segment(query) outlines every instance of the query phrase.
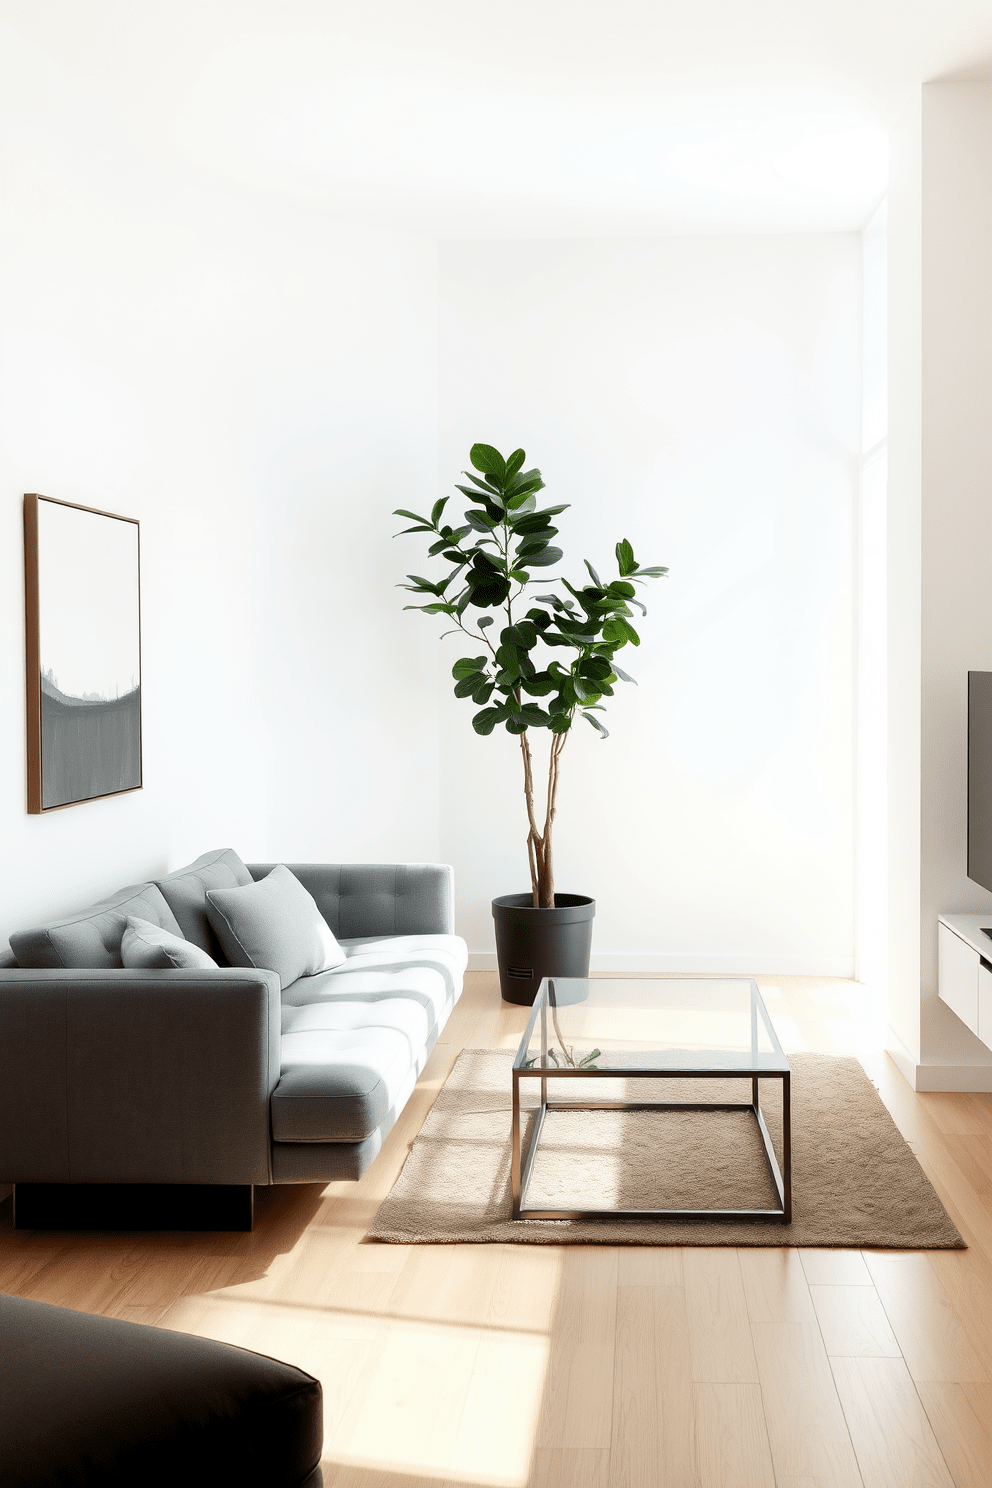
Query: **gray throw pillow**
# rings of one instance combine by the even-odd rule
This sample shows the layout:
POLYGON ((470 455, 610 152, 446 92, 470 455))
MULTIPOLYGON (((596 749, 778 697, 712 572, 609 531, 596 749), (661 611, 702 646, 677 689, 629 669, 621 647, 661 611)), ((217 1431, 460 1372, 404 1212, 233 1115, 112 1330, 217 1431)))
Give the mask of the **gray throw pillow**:
POLYGON ((285 865, 279 864, 258 882, 244 887, 207 891, 207 916, 231 965, 273 970, 279 975, 282 989, 299 978, 344 964, 347 958, 308 891, 285 865))
POLYGON ((129 916, 121 944, 122 966, 131 969, 199 969, 216 968, 217 963, 200 948, 148 921, 129 916))

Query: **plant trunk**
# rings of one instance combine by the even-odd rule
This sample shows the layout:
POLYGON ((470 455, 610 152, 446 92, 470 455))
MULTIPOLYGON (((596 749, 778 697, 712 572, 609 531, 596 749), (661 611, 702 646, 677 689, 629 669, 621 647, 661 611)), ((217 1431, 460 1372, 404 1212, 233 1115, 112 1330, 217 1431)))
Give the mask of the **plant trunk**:
POLYGON ((519 734, 524 768, 524 787, 529 826, 527 844, 534 908, 555 908, 555 895, 553 854, 553 825, 555 820, 560 758, 568 733, 553 734, 550 752, 545 817, 543 831, 538 829, 534 799, 533 760, 528 739, 528 732, 519 734))

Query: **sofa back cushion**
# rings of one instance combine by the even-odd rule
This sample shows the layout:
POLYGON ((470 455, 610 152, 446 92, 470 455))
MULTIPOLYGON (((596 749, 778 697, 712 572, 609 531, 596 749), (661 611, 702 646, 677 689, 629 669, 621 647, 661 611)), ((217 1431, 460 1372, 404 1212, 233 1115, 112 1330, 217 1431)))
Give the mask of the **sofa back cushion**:
POLYGON ((192 863, 154 881, 179 924, 184 938, 207 953, 221 966, 231 963, 208 920, 206 892, 250 885, 253 881, 250 873, 235 851, 228 848, 205 853, 192 863))
POLYGON ((343 964, 347 959, 311 895, 285 865, 276 865, 264 879, 248 886, 207 892, 207 912, 231 965, 271 970, 278 973, 283 990, 299 978, 343 964))
POLYGON ((121 944, 129 916, 140 918, 181 937, 182 931, 163 896, 154 884, 147 883, 123 888, 104 901, 34 928, 10 935, 10 945, 19 967, 49 969, 98 969, 122 967, 121 944))

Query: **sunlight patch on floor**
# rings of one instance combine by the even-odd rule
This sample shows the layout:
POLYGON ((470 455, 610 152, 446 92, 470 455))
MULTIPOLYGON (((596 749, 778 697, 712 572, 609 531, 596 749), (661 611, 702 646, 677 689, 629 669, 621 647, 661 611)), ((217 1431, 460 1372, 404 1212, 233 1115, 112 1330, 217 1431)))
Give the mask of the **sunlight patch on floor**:
POLYGON ((365 1367, 353 1409, 346 1410, 326 1442, 324 1462, 391 1473, 456 1480, 501 1488, 521 1488, 527 1484, 550 1351, 548 1336, 393 1322, 384 1326, 365 1367))
POLYGON ((324 1394, 324 1462, 385 1474, 476 1483, 489 1488, 523 1488, 528 1479, 550 1350, 547 1333, 320 1308, 282 1307, 274 1301, 252 1303, 241 1298, 233 1308, 223 1294, 188 1297, 174 1304, 161 1324, 167 1328, 227 1342, 285 1360, 320 1379, 324 1394))

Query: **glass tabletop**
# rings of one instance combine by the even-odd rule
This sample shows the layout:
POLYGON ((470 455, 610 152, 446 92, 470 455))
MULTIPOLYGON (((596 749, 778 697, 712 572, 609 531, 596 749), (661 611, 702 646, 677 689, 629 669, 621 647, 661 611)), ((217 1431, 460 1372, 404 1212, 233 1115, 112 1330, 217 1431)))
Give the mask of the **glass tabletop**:
POLYGON ((567 1075, 608 1073, 720 1071, 730 1073, 787 1073, 790 1067, 755 981, 749 978, 556 978, 543 979, 513 1066, 514 1071, 567 1075))

